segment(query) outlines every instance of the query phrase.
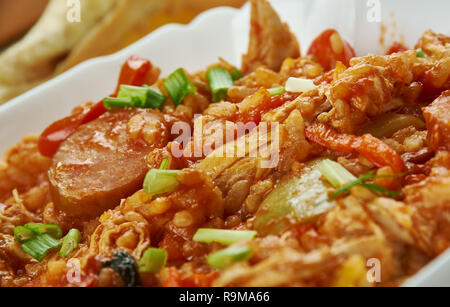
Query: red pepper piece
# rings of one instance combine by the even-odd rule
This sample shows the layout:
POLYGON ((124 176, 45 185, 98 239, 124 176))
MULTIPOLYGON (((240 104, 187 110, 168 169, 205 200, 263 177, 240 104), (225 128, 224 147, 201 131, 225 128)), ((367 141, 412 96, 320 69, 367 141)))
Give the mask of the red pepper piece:
MULTIPOLYGON (((55 122, 45 129, 41 135, 38 142, 38 147, 41 154, 48 157, 52 157, 57 151, 62 143, 75 132, 78 127, 96 119, 106 112, 108 110, 104 107, 103 100, 84 111, 64 118, 55 122)), ((119 89, 120 85, 124 84, 131 85, 140 86, 144 84, 148 74, 152 68, 152 64, 148 60, 140 58, 136 56, 131 56, 124 64, 122 67, 116 92, 113 96, 116 96, 119 89)))

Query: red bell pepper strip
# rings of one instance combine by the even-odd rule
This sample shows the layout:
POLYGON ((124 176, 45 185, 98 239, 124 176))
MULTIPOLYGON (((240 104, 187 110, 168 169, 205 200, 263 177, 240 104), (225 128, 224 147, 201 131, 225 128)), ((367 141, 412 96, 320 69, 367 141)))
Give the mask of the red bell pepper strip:
POLYGON ((355 53, 352 47, 347 41, 343 40, 336 30, 332 29, 328 29, 321 33, 313 42, 310 47, 308 51, 308 55, 314 55, 318 61, 326 71, 333 69, 336 66, 336 62, 339 61, 343 63, 348 67, 351 58, 355 57, 355 53))
MULTIPOLYGON (((102 100, 96 104, 89 108, 80 112, 67 117, 55 122, 44 130, 38 141, 38 148, 41 154, 48 157, 52 157, 57 151, 62 143, 75 132, 78 127, 96 119, 107 111, 102 100)), ((122 67, 116 92, 113 96, 117 95, 120 85, 124 84, 131 85, 140 86, 144 84, 148 74, 152 68, 152 64, 148 60, 135 56, 131 56, 124 64, 122 67)))
POLYGON ((402 173, 405 168, 404 162, 398 153, 385 143, 379 139, 369 134, 364 135, 360 137, 353 135, 339 133, 333 129, 322 123, 314 123, 306 128, 305 133, 307 139, 312 142, 332 150, 343 153, 350 153, 354 151, 358 152, 377 167, 390 166, 395 173, 402 173))

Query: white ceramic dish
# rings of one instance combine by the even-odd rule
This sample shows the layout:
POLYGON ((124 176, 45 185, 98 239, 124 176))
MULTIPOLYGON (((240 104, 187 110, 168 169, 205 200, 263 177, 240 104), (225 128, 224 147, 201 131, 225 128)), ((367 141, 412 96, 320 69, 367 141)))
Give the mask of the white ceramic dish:
MULTIPOLYGON (((162 69, 164 76, 181 66, 190 71, 200 69, 222 57, 236 65, 240 65, 240 55, 245 51, 248 42, 249 16, 249 5, 240 10, 229 8, 217 8, 200 15, 189 26, 169 25, 163 27, 129 47, 113 55, 89 60, 0 107, 0 151, 3 152, 16 143, 25 135, 32 133, 38 133, 55 120, 68 115, 72 108, 84 101, 96 101, 107 95, 114 89, 121 65, 129 55, 136 54, 147 58, 162 69)), ((368 1, 352 0, 277 0, 272 3, 284 20, 288 22, 299 39, 303 51, 317 34, 329 27, 336 28, 355 48, 358 55, 363 55, 369 52, 384 52, 383 47, 379 43, 381 23, 369 22, 366 17, 369 10, 379 3, 382 23, 387 29, 386 46, 394 40, 403 40, 410 48, 427 28, 450 35, 450 25, 447 18, 450 7, 450 2, 446 0, 423 1, 395 0, 368 1)), ((407 282, 405 286, 450 286, 450 250, 427 266, 407 282)))

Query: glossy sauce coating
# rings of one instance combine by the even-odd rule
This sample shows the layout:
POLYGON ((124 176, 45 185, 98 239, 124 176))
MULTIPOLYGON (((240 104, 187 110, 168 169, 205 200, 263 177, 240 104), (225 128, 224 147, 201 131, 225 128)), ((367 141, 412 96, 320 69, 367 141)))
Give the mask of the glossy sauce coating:
POLYGON ((161 144, 148 144, 144 139, 135 133, 134 137, 130 137, 129 121, 133 118, 137 118, 161 123, 163 128, 159 133, 164 135, 163 119, 159 112, 151 111, 118 110, 106 113, 96 120, 79 127, 77 131, 64 142, 54 157, 52 165, 49 171, 50 187, 52 198, 57 208, 73 216, 96 216, 108 209, 113 208, 119 204, 121 199, 130 195, 142 187, 142 182, 148 169, 145 162, 145 158, 155 145, 165 146, 165 135, 159 138, 161 144))

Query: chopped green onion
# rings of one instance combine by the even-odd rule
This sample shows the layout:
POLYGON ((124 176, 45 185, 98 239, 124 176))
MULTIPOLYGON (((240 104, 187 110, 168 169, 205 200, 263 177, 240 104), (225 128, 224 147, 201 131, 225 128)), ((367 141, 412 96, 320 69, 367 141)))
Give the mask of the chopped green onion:
POLYGON ((275 96, 284 94, 285 92, 285 88, 282 86, 274 88, 272 88, 267 90, 271 96, 275 96))
POLYGON ((138 266, 134 258, 129 254, 125 251, 121 250, 115 253, 114 253, 113 257, 110 261, 106 261, 102 263, 102 267, 109 267, 115 271, 121 278, 125 284, 126 287, 134 287, 141 286, 142 284, 138 270, 138 266))
POLYGON ((121 85, 117 96, 119 98, 131 98, 134 103, 133 107, 143 107, 146 105, 148 92, 149 92, 149 87, 142 87, 127 85, 121 85))
POLYGON ((319 169, 323 176, 336 188, 338 188, 344 185, 357 179, 357 178, 341 165, 334 161, 327 159, 322 162, 319 166, 319 169))
POLYGON ((146 85, 140 87, 136 86, 126 85, 121 85, 119 89, 118 96, 117 98, 109 97, 105 98, 105 106, 107 109, 116 108, 132 107, 135 108, 150 108, 154 109, 161 108, 164 103, 167 97, 156 90, 146 85))
POLYGON ((174 104, 176 106, 180 105, 185 97, 189 95, 193 94, 198 90, 190 81, 187 77, 183 69, 179 68, 166 79, 164 83, 164 86, 166 90, 174 104))
POLYGON ((167 170, 170 162, 169 163, 169 158, 168 160, 167 158, 163 160, 160 166, 160 170, 167 170))
POLYGON ((47 233, 37 235, 31 239, 26 242, 22 244, 22 250, 31 256, 39 261, 42 261, 48 251, 57 248, 61 246, 61 242, 55 239, 47 233))
POLYGON ((166 264, 168 258, 168 254, 166 250, 158 248, 148 248, 144 253, 139 263, 139 271, 147 273, 158 273, 166 264))
POLYGON ((169 170, 151 169, 147 174, 144 181, 143 188, 146 193, 155 195, 172 192, 178 188, 179 183, 176 178, 180 171, 178 170, 169 170))
POLYGON ((210 89, 212 94, 212 102, 218 102, 224 100, 227 96, 228 89, 233 86, 233 81, 231 76, 227 69, 220 67, 213 67, 207 71, 206 76, 208 80, 210 89))
POLYGON ((231 71, 231 76, 233 81, 236 81, 240 79, 244 76, 242 72, 236 68, 233 68, 232 73, 231 71))
POLYGON ((416 57, 419 58, 425 58, 425 55, 422 49, 420 48, 419 47, 416 51, 416 57))
POLYGON ((77 247, 81 239, 81 234, 79 230, 77 229, 71 229, 63 239, 62 244, 62 246, 59 253, 62 258, 65 258, 71 254, 77 247))
POLYGON ((394 198, 401 192, 397 191, 391 191, 385 188, 375 184, 371 184, 365 183, 366 181, 378 178, 392 178, 401 177, 406 174, 381 175, 376 175, 374 171, 371 171, 361 176, 357 179, 345 185, 338 189, 328 197, 326 201, 330 201, 340 196, 345 194, 349 194, 352 187, 357 186, 361 186, 366 188, 370 190, 379 196, 385 195, 394 198))
POLYGON ((137 101, 130 97, 123 97, 119 98, 113 97, 106 97, 104 100, 104 107, 109 110, 113 109, 114 108, 118 108, 133 107, 136 105, 137 101))
POLYGON ((222 269, 236 262, 241 261, 249 260, 252 256, 252 250, 248 247, 245 246, 243 247, 232 246, 227 248, 213 253, 208 256, 206 260, 209 265, 213 268, 218 269, 222 269))
POLYGON ((58 225, 50 224, 30 223, 27 224, 23 226, 37 234, 48 234, 54 238, 57 239, 61 238, 63 234, 62 230, 58 225))
POLYGON ((146 104, 145 104, 144 108, 161 109, 163 105, 167 98, 167 97, 158 91, 148 87, 147 100, 146 104))
POLYGON ((253 238, 257 235, 257 231, 236 230, 212 229, 200 228, 202 229, 198 229, 193 239, 194 241, 199 242, 207 243, 216 242, 220 243, 224 245, 230 245, 241 241, 254 239, 253 238))
POLYGON ((21 243, 23 243, 33 238, 36 234, 31 230, 23 226, 16 226, 14 229, 14 236, 17 241, 21 243))

